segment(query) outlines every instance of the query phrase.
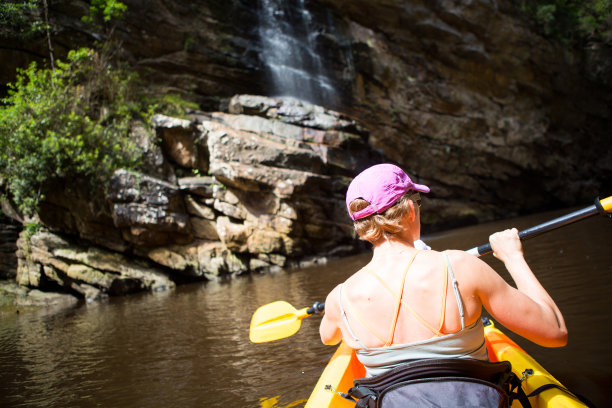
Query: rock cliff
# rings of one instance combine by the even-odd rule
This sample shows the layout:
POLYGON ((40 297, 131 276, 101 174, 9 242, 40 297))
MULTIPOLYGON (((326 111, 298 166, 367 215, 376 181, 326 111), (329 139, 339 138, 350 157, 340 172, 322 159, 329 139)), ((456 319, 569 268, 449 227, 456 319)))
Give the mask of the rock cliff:
POLYGON ((338 113, 294 99, 238 95, 231 100, 229 112, 194 112, 186 119, 154 115, 151 132, 142 127, 135 128, 135 136, 144 141, 159 139, 159 143, 142 143, 143 156, 147 158, 144 172, 116 171, 105 194, 90 196, 76 183, 57 185, 43 203, 38 214, 41 227, 38 231, 25 230, 20 234, 16 280, 21 285, 74 292, 89 300, 143 290, 156 291, 174 287, 176 283, 194 279, 214 279, 218 277, 303 265, 356 252, 361 246, 354 238, 351 221, 345 213, 344 194, 355 168, 380 162, 384 157, 370 148, 367 142, 368 134, 359 124, 338 113))
MULTIPOLYGON (((381 160, 393 160, 433 190, 426 201, 425 228, 458 225, 554 207, 588 203, 612 184, 612 155, 610 131, 610 49, 604 48, 571 50, 537 34, 510 0, 436 1, 404 0, 217 1, 123 0, 129 11, 114 31, 124 59, 139 71, 140 75, 160 92, 179 91, 199 102, 201 110, 184 119, 157 116, 153 125, 161 142, 153 143, 145 128, 136 130, 149 168, 142 175, 118 171, 107 194, 86 198, 76 185, 58 186, 41 208, 42 238, 32 237, 33 258, 22 247, 17 280, 34 285, 39 282, 69 287, 93 297, 98 294, 170 287, 178 274, 188 279, 286 266, 315 255, 349 252, 355 248, 343 211, 342 196, 348 180, 366 165, 381 160), (112 258, 120 253, 144 261, 153 275, 141 275, 143 267, 112 258), (106 265, 92 264, 89 244, 95 245, 100 258, 114 259, 106 265), (314 104, 288 99, 233 95, 274 95, 286 92, 314 104)), ((60 56, 70 49, 105 37, 81 22, 87 1, 49 1, 55 51, 60 56)), ((45 41, 0 39, 0 83, 12 80, 15 67, 46 57, 45 41)))
MULTIPOLYGON (((431 186, 435 214, 430 222, 457 220, 468 222, 590 201, 612 181, 612 155, 610 147, 611 52, 607 46, 573 50, 538 35, 511 0, 483 1, 358 0, 260 1, 230 0, 223 1, 125 0, 129 11, 113 32, 122 45, 122 58, 131 63, 153 85, 160 86, 160 91, 179 90, 190 94, 205 111, 227 111, 229 100, 235 94, 269 95, 286 92, 343 113, 361 122, 370 133, 369 143, 431 186), (312 91, 312 87, 326 88, 324 92, 312 91)), ((103 38, 105 33, 94 31, 79 19, 87 10, 86 1, 50 1, 50 17, 57 55, 61 56, 67 49, 103 38)), ((48 54, 44 38, 20 42, 13 39, 0 41, 0 54, 3 61, 0 76, 2 83, 11 79, 15 69, 35 57, 42 59, 48 54)))

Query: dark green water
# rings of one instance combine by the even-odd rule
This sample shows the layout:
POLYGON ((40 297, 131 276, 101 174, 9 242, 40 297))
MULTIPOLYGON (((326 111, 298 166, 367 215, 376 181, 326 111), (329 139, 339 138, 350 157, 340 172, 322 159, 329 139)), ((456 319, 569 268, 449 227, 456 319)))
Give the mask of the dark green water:
MULTIPOLYGON (((249 319, 258 306, 277 300, 285 300, 297 307, 309 306, 315 301, 322 301, 330 290, 368 260, 368 255, 334 261, 320 267, 239 278, 232 281, 187 285, 166 293, 136 295, 57 311, 44 311, 0 318, 0 407, 226 407, 285 408, 302 407, 333 349, 320 344, 318 333, 319 317, 304 319, 301 330, 291 338, 264 344, 250 344, 248 337, 249 319)), ((569 388, 586 396, 601 407, 612 406, 608 383, 612 378, 612 317, 612 220, 595 217, 527 241, 524 245, 527 260, 560 307, 566 318, 570 335, 569 345, 562 349, 544 349, 519 339, 519 343, 569 388)), ((490 233, 513 225, 523 229, 561 214, 549 213, 451 231, 424 239, 435 249, 457 248, 466 249, 485 242, 490 233)), ((498 270, 504 269, 490 254, 483 258, 498 270)))

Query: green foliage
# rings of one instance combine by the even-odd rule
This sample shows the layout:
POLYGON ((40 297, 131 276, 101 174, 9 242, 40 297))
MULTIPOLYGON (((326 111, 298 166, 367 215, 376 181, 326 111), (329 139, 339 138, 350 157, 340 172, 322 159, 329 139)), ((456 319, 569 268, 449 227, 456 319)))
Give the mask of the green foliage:
MULTIPOLYGON (((44 17, 44 9, 45 5, 44 1, 38 0, 0 0, 0 36, 7 38, 14 38, 27 39, 34 35, 51 29, 48 22, 44 17)), ((91 0, 88 15, 82 17, 82 21, 88 24, 95 29, 107 28, 108 33, 112 31, 112 22, 122 19, 128 7, 122 2, 115 0, 91 0)))
POLYGON ((7 1, 2 0, 0 3, 0 24, 1 34, 7 38, 20 38, 25 39, 37 33, 45 30, 46 26, 40 18, 38 6, 39 0, 7 1))
POLYGON ((24 18, 23 14, 34 8, 36 1, 34 0, 30 0, 26 1, 3 1, 0 5, 0 26, 9 26, 15 24, 19 24, 23 22, 24 18))
POLYGON ((89 15, 82 17, 82 21, 91 24, 96 24, 100 20, 107 23, 114 19, 121 19, 127 10, 127 6, 120 1, 112 0, 91 0, 91 3, 89 11, 89 15))
MULTIPOLYGON (((5 194, 11 197, 24 213, 33 215, 55 181, 65 182, 75 180, 88 182, 92 188, 101 188, 117 168, 135 169, 140 163, 141 156, 135 143, 129 136, 130 124, 135 120, 147 121, 154 113, 164 113, 183 117, 186 109, 199 107, 176 95, 159 96, 139 86, 136 75, 112 62, 114 58, 112 40, 100 44, 96 44, 97 51, 87 48, 70 51, 65 62, 59 61, 54 69, 42 68, 33 63, 28 68, 18 70, 15 82, 8 85, 8 96, 0 101, 0 186, 5 194)), ((48 24, 42 17, 47 3, 40 0, 26 0, 20 1, 0 0, 0 36, 7 38, 25 38, 42 31, 50 32, 48 24)), ((91 0, 89 14, 82 19, 96 29, 104 28, 108 38, 112 38, 115 21, 122 18, 127 8, 122 2, 114 0, 91 0)))
POLYGON ((38 222, 29 222, 25 224, 25 229, 28 237, 32 237, 33 236, 40 230, 41 226, 38 222))
POLYGON ((568 43, 578 43, 588 40, 603 41, 612 46, 612 0, 522 0, 521 4, 523 9, 529 13, 543 30, 544 34, 557 38, 568 43))
POLYGON ((196 103, 188 101, 178 94, 164 94, 160 96, 154 95, 145 97, 145 100, 148 106, 146 117, 149 120, 154 114, 159 113, 175 117, 184 118, 187 110, 196 110, 200 107, 196 103))
POLYGON ((194 38, 190 37, 187 37, 184 42, 184 49, 185 51, 189 51, 193 50, 193 49, 195 42, 194 38))
POLYGON ((5 105, 0 107, 0 176, 13 199, 26 214, 35 212, 50 183, 55 180, 72 180, 78 178, 89 180, 93 187, 108 179, 116 168, 134 168, 138 163, 137 147, 129 137, 130 122, 135 118, 142 118, 140 113, 147 110, 139 103, 134 91, 135 77, 120 68, 113 67, 105 48, 98 52, 85 48, 69 52, 67 62, 58 61, 56 70, 40 69, 33 62, 27 69, 19 70, 15 83, 9 85, 9 95, 1 101, 5 105))

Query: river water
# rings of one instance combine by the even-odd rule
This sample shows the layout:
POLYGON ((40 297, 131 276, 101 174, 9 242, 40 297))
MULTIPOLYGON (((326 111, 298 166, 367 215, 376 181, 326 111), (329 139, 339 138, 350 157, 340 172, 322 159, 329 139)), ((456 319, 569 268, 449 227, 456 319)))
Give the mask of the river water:
MULTIPOLYGON (((135 295, 63 310, 49 310, 0 317, 0 407, 225 407, 286 408, 303 406, 325 364, 335 349, 321 345, 318 335, 319 317, 305 319, 299 332, 290 338, 271 343, 251 344, 248 338, 249 320, 258 306, 277 300, 285 300, 297 307, 304 307, 323 300, 330 290, 368 260, 367 254, 330 262, 324 266, 244 277, 225 282, 186 285, 165 293, 135 295)), ((599 407, 612 406, 608 383, 612 378, 611 323, 612 291, 612 220, 595 217, 526 241, 524 245, 527 260, 564 313, 569 329, 569 345, 563 349, 545 349, 518 338, 519 343, 569 388, 587 397, 599 407)), ((467 249, 483 243, 491 232, 512 226, 523 229, 562 214, 555 212, 454 230, 423 238, 435 249, 467 249)), ((489 254, 483 258, 501 272, 504 267, 489 254)))

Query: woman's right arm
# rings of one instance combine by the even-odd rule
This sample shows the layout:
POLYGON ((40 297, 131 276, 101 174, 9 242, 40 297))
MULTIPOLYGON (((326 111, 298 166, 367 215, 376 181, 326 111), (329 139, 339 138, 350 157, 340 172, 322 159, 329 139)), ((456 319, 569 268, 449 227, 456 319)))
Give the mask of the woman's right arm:
POLYGON ((521 243, 516 229, 512 229, 493 234, 490 238, 490 242, 496 257, 502 261, 516 284, 515 288, 506 283, 492 268, 478 259, 477 293, 483 305, 493 317, 503 325, 514 332, 540 345, 548 347, 560 347, 566 345, 568 333, 562 314, 552 298, 540 283, 525 260, 523 255, 521 243))
POLYGON ((325 311, 319 329, 322 342, 326 345, 334 345, 339 343, 342 339, 342 333, 340 327, 340 314, 339 307, 337 303, 338 293, 339 287, 336 287, 327 297, 325 303, 325 311))

